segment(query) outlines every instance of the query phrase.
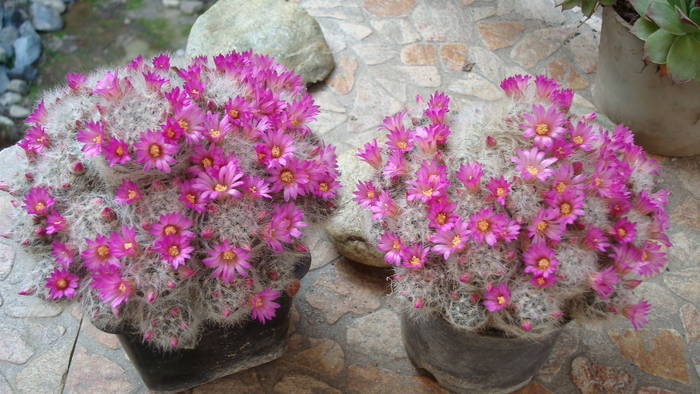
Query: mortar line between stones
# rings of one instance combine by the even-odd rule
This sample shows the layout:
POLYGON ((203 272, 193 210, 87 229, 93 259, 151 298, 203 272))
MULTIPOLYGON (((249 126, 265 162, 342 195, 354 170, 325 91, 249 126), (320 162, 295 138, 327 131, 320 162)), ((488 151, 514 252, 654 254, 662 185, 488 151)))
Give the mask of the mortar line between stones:
POLYGON ((78 326, 78 331, 76 334, 71 350, 69 358, 69 362, 65 373, 63 374, 61 382, 61 393, 63 393, 65 389, 65 385, 72 363, 73 357, 77 344, 82 327, 82 324, 84 317, 82 314, 78 326))

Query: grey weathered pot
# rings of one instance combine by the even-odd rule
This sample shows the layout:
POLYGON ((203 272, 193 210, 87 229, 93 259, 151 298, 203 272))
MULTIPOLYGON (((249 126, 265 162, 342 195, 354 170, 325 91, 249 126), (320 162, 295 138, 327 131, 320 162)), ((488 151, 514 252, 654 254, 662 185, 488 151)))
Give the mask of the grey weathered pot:
POLYGON ((437 315, 432 316, 427 319, 412 319, 403 313, 402 320, 402 334, 405 347, 409 358, 416 367, 424 370, 433 375, 440 385, 454 392, 461 393, 509 393, 526 385, 533 377, 548 358, 562 330, 556 331, 539 341, 495 336, 485 336, 458 329, 437 315))
MULTIPOLYGON (((287 344, 288 331, 290 318, 289 314, 293 299, 284 293, 277 301, 280 305, 273 319, 261 325, 257 320, 251 320, 240 326, 228 327, 207 324, 203 330, 201 339, 195 347, 190 349, 180 349, 165 353, 142 341, 142 335, 122 328, 112 330, 99 327, 104 331, 116 334, 123 348, 148 388, 155 391, 180 392, 222 377, 272 361, 282 356, 287 344)), ((297 263, 295 275, 300 279, 309 271, 311 259, 308 254, 297 263)))
POLYGON ((688 156, 700 154, 700 83, 694 82, 674 83, 670 77, 658 75, 656 64, 647 64, 644 60, 644 43, 629 31, 631 26, 618 15, 612 7, 604 7, 603 20, 598 63, 593 94, 594 102, 597 108, 615 122, 624 124, 635 133, 635 141, 649 152, 669 156, 688 156))

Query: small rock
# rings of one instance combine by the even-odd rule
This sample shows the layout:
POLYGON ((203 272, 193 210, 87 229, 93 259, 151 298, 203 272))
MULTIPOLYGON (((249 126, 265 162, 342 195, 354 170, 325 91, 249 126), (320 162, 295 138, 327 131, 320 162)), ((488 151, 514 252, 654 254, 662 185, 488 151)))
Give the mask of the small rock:
POLYGON ((396 55, 396 53, 393 47, 380 43, 368 43, 362 42, 353 46, 352 48, 359 57, 361 59, 368 65, 375 65, 384 63, 396 55))
POLYGON ((687 341, 690 343, 700 338, 700 314, 695 306, 691 304, 686 304, 681 307, 680 312, 681 320, 683 324, 686 334, 687 341))
MULTIPOLYGON (((71 341, 65 341, 61 347, 50 347, 48 351, 33 358, 16 376, 16 386, 19 393, 33 394, 47 392, 47 389, 61 387, 62 382, 68 368, 73 342, 71 341)), ((93 366, 88 366, 87 370, 93 373, 93 366)))
POLYGON ((41 38, 37 35, 26 35, 18 38, 13 44, 15 55, 14 65, 11 74, 23 73, 25 69, 33 63, 39 58, 41 51, 41 38))
POLYGON ((406 44, 418 41, 421 37, 414 27, 405 19, 379 19, 370 21, 372 27, 382 35, 382 36, 387 37, 398 44, 406 44))
POLYGON ((163 0, 162 2, 165 7, 172 8, 178 8, 180 3, 180 0, 163 0))
POLYGON ((274 393, 283 393, 306 394, 320 393, 331 394, 339 394, 342 392, 325 383, 309 376, 303 375, 293 375, 284 377, 273 387, 274 393))
POLYGON ((386 309, 382 309, 352 321, 347 330, 347 343, 352 349, 360 352, 373 359, 383 360, 387 357, 396 359, 406 357, 405 350, 400 333, 401 327, 399 316, 393 311, 386 309))
POLYGON ((578 351, 580 341, 578 337, 579 332, 574 331, 569 328, 564 330, 559 338, 556 342, 548 359, 540 369, 537 374, 537 378, 547 383, 551 383, 556 378, 563 366, 567 364, 570 357, 578 351))
POLYGON ((34 296, 17 296, 17 299, 3 308, 6 315, 11 317, 20 318, 54 317, 61 313, 62 307, 55 303, 43 300, 34 296))
POLYGON ((348 370, 346 385, 350 393, 374 394, 391 393, 416 394, 446 394, 449 392, 442 388, 432 379, 422 376, 408 376, 399 374, 393 371, 377 368, 373 366, 351 365, 348 370))
POLYGON ((427 87, 436 88, 441 85, 441 77, 437 68, 433 66, 395 66, 386 77, 398 81, 421 87, 427 87))
POLYGON ((436 57, 435 48, 429 44, 410 44, 410 45, 403 47, 400 54, 401 60, 404 64, 415 65, 434 65, 436 61, 436 57))
POLYGON ((539 61, 548 57, 563 45, 564 40, 572 34, 574 30, 567 28, 546 28, 533 31, 527 35, 514 46, 510 53, 511 58, 517 63, 524 67, 534 67, 539 61))
POLYGON ((339 59, 339 64, 333 71, 327 82, 330 87, 338 94, 343 95, 348 94, 352 89, 354 82, 354 78, 355 72, 358 66, 358 62, 356 57, 341 56, 339 59))
POLYGON ((440 50, 440 56, 445 67, 450 70, 457 71, 462 70, 467 62, 467 48, 462 44, 455 43, 453 44, 445 44, 441 45, 440 50))
MULTIPOLYGON (((0 105, 4 106, 8 106, 19 103, 22 99, 21 95, 12 91, 8 91, 0 96, 0 105)), ((8 86, 8 90, 10 90, 9 85, 8 86)))
MULTIPOLYGON (((380 125, 385 116, 398 112, 402 107, 401 103, 389 96, 377 94, 377 85, 375 81, 366 76, 356 81, 354 105, 350 113, 352 117, 348 123, 350 131, 355 132, 363 131, 369 129, 374 129, 374 126, 380 125)), ((341 188, 349 192, 347 201, 344 195, 341 204, 347 205, 352 211, 351 204, 359 208, 359 205, 351 201, 354 197, 350 187, 341 188)), ((340 227, 348 227, 357 224, 363 220, 355 217, 349 218, 342 218, 351 221, 345 226, 339 222, 340 227)), ((345 164, 354 166, 354 162, 363 168, 368 167, 371 169, 366 163, 352 159, 353 161, 345 164)), ((337 238, 332 240, 337 247, 338 245, 337 238)), ((343 185, 354 185, 357 183, 343 183, 343 185)), ((367 211, 363 209, 355 212, 367 211)), ((352 157, 356 153, 353 150, 352 157)), ((347 169, 350 167, 342 167, 341 168, 347 169)), ((353 142, 345 140, 350 144, 353 142)), ((356 149, 357 145, 352 148, 356 149)), ((344 253, 339 250, 342 255, 344 253)))
POLYGON ((0 346, 0 361, 4 361, 16 364, 24 364, 34 353, 33 349, 28 345, 22 337, 20 332, 14 328, 6 326, 0 326, 0 338, 2 338, 2 346, 0 346))
POLYGON ((299 74, 307 84, 323 80, 333 69, 333 58, 317 21, 296 3, 273 0, 219 0, 197 19, 191 30, 188 40, 186 52, 188 56, 213 55, 229 52, 233 49, 240 51, 251 49, 256 52, 273 56, 278 61, 299 74))
POLYGON ((21 94, 25 94, 27 91, 27 82, 23 80, 19 79, 14 79, 10 81, 10 82, 7 86, 7 90, 21 94))
POLYGON ((571 369, 571 375, 573 383, 578 387, 582 394, 587 394, 608 393, 612 392, 619 393, 631 391, 632 385, 632 377, 624 370, 605 366, 592 362, 584 357, 578 357, 572 361, 571 369))
POLYGON ((19 34, 20 37, 27 36, 38 36, 38 33, 37 33, 35 28, 31 21, 27 20, 20 25, 18 30, 19 34))
POLYGON ((202 1, 194 0, 186 0, 179 3, 181 4, 179 6, 181 12, 188 14, 193 14, 198 13, 203 10, 204 5, 202 1))
POLYGON ((30 5, 30 11, 32 15, 32 23, 38 31, 56 31, 63 28, 63 21, 58 10, 52 6, 44 3, 35 2, 30 5))
POLYGON ((119 346, 119 341, 116 335, 105 332, 98 329, 87 319, 83 319, 81 329, 81 333, 85 333, 103 346, 110 349, 118 349, 120 345, 119 346))
POLYGON ((588 82, 579 74, 575 70, 573 65, 566 59, 562 57, 554 60, 547 65, 547 74, 559 82, 564 86, 576 90, 584 89, 588 86, 588 82))
POLYGON ((685 345, 681 336, 676 330, 668 329, 661 329, 653 331, 647 330, 635 331, 629 329, 622 331, 608 331, 609 338, 617 345, 620 352, 623 356, 631 360, 642 370, 653 375, 687 384, 689 380, 689 375, 687 370, 688 364, 685 357, 685 345))
POLYGON ((311 338, 312 347, 296 354, 283 360, 289 364, 307 369, 314 372, 320 373, 324 376, 330 375, 334 376, 338 374, 342 371, 345 364, 344 352, 338 343, 330 339, 315 339, 311 338))
POLYGON ((9 86, 10 81, 7 75, 5 68, 0 66, 0 93, 4 92, 7 88, 8 84, 9 86))
POLYGON ((28 109, 24 107, 17 105, 12 105, 11 107, 10 105, 9 113, 10 117, 14 118, 18 118, 22 119, 27 117, 30 113, 31 111, 28 109))
POLYGON ((450 42, 468 42, 470 37, 466 30, 462 27, 463 22, 461 17, 464 13, 464 9, 450 2, 436 1, 424 1, 417 3, 412 13, 412 18, 417 29, 425 41, 450 42))
POLYGON ((523 23, 512 21, 483 21, 478 23, 479 32, 483 41, 489 49, 494 50, 507 47, 513 45, 517 40, 519 38, 525 27, 523 23))
POLYGON ((700 283, 700 268, 696 267, 666 273, 663 277, 666 284, 675 294, 687 300, 696 304, 700 304, 700 286, 697 285, 700 283))
POLYGON ((13 42, 19 37, 19 33, 17 29, 12 25, 8 25, 0 29, 0 44, 12 45, 13 42))
POLYGON ((362 40, 368 36, 372 33, 372 29, 362 24, 353 23, 349 22, 339 21, 336 23, 339 29, 343 32, 345 37, 351 37, 357 40, 362 40))
POLYGON ((78 345, 73 355, 71 362, 71 367, 66 378, 65 391, 77 393, 120 392, 128 392, 132 390, 133 386, 128 374, 118 365, 112 361, 100 355, 88 353, 87 349, 83 345, 78 345))
POLYGON ((63 1, 65 0, 33 0, 36 2, 42 3, 54 8, 60 14, 66 11, 66 2, 63 1))
POLYGON ((47 325, 41 324, 30 324, 26 330, 26 332, 31 343, 42 345, 47 345, 53 343, 64 335, 66 331, 66 327, 53 323, 47 325))
POLYGON ((417 0, 363 0, 363 6, 370 14, 381 17, 392 17, 404 15, 410 11, 417 0))

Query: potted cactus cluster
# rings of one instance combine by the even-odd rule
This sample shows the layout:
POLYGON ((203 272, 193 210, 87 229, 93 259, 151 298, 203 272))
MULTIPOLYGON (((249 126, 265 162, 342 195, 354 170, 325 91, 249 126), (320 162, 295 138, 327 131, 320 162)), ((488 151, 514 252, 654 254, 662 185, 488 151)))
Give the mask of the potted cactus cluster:
POLYGON ((565 0, 561 4, 564 9, 580 6, 585 15, 590 16, 599 5, 604 6, 598 65, 593 95, 597 107, 614 121, 626 124, 634 130, 637 142, 650 152, 670 156, 687 156, 700 154, 700 85, 700 3, 696 0, 565 0))
POLYGON ((67 85, 47 93, 27 121, 31 124, 20 144, 29 162, 26 178, 10 180, 6 188, 16 197, 13 235, 38 262, 23 294, 36 294, 55 301, 80 300, 85 314, 99 329, 116 334, 149 388, 156 390, 183 390, 209 380, 275 359, 284 351, 291 300, 310 264, 310 255, 304 245, 304 229, 330 213, 339 184, 334 147, 323 144, 307 125, 319 111, 298 76, 264 55, 234 52, 209 59, 202 56, 183 62, 163 54, 148 61, 139 56, 125 67, 98 71, 88 75, 67 74, 67 85))
POLYGON ((449 98, 441 93, 432 94, 421 113, 412 116, 406 111, 387 117, 382 126, 387 132, 385 142, 372 141, 359 150, 358 156, 374 168, 373 177, 357 183, 355 201, 369 210, 373 220, 369 231, 387 262, 394 266, 393 293, 404 301, 403 334, 407 354, 416 366, 428 371, 444 386, 457 392, 510 392, 526 384, 545 361, 563 325, 573 320, 585 321, 622 314, 637 329, 646 322, 650 304, 634 295, 637 285, 662 271, 666 260, 668 218, 665 211, 668 192, 654 187, 659 165, 634 143, 632 133, 622 125, 608 131, 595 124, 596 113, 578 116, 568 112, 574 94, 549 78, 517 75, 500 83, 508 99, 476 110, 449 113, 449 98))

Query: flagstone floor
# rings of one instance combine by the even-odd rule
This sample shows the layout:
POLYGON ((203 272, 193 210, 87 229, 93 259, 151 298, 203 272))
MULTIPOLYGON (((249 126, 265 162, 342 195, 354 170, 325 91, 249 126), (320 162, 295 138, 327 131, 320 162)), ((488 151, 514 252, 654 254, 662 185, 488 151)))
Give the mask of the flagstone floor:
MULTIPOLYGON (((428 95, 436 89, 450 92, 456 107, 500 98, 497 82, 515 72, 546 73, 577 91, 577 105, 592 108, 590 90, 595 72, 600 18, 594 17, 583 23, 580 13, 555 10, 552 0, 299 0, 300 4, 319 20, 336 60, 336 69, 328 80, 311 90, 322 110, 315 128, 343 152, 372 137, 384 115, 398 111, 418 94, 428 95)), ((635 333, 626 322, 614 321, 593 328, 569 324, 545 367, 521 393, 700 393, 700 157, 683 159, 663 159, 662 184, 672 191, 670 207, 672 248, 666 274, 640 286, 641 293, 655 305, 649 326, 635 333)), ((438 393, 444 391, 431 379, 418 375, 407 359, 400 338, 398 309, 387 293, 387 272, 355 264, 339 257, 323 233, 317 233, 312 247, 314 262, 294 303, 293 323, 288 352, 277 361, 195 388, 193 393, 340 393, 438 393)), ((1 243, 0 252, 0 393, 143 393, 148 391, 124 354, 116 338, 94 329, 76 308, 63 308, 16 294, 25 256, 9 243, 1 243)), ((0 154, 0 176, 13 157, 0 154)), ((0 215, 8 205, 8 196, 0 195, 0 215)), ((0 222, 0 233, 10 224, 0 222)))

